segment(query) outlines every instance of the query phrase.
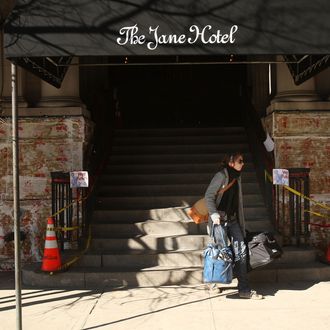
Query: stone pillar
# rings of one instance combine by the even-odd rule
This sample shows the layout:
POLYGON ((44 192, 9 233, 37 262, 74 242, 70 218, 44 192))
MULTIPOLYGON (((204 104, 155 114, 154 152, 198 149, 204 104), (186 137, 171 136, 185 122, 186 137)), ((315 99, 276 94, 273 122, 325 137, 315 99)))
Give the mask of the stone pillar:
MULTIPOLYGON (((286 63, 276 63, 276 82, 277 92, 275 97, 272 101, 272 103, 277 102, 306 101, 304 102, 315 101, 321 100, 315 90, 315 81, 313 77, 309 79, 303 83, 299 85, 295 85, 293 78, 286 63)), ((278 60, 282 59, 282 56, 277 57, 278 60)))
MULTIPOLYGON (((275 142, 275 166, 280 168, 295 167, 311 167, 317 164, 321 167, 325 160, 324 156, 328 154, 327 145, 330 136, 328 127, 330 118, 329 112, 330 108, 330 102, 322 100, 319 96, 316 90, 316 85, 314 77, 297 86, 294 83, 286 63, 279 63, 277 66, 277 75, 276 79, 277 91, 276 95, 267 109, 267 114, 265 121, 267 128, 275 142)), ((317 182, 311 182, 312 191, 317 188, 317 182)), ((321 189, 330 190, 329 183, 321 189)), ((315 170, 311 172, 311 177, 315 176, 315 170)), ((321 177, 322 170, 317 174, 321 177)), ((330 72, 328 72, 328 80, 329 76, 330 72)))
POLYGON ((41 80, 41 100, 37 103, 37 107, 57 107, 55 108, 64 107, 81 107, 83 106, 82 102, 80 98, 79 89, 79 73, 78 58, 74 58, 71 63, 71 65, 66 73, 60 89, 54 87, 45 81, 41 80))
MULTIPOLYGON (((265 119, 265 123, 268 131, 273 139, 275 144, 274 152, 275 160, 275 168, 310 168, 310 189, 311 197, 315 200, 322 203, 330 204, 330 177, 328 167, 330 151, 330 103, 327 99, 327 94, 321 98, 319 95, 320 85, 320 81, 314 77, 297 86, 294 83, 286 64, 277 64, 277 94, 271 102, 267 109, 267 115, 265 119)), ((311 243, 319 247, 324 246, 326 242, 330 240, 330 233, 321 230, 317 227, 311 227, 311 243)), ((325 213, 316 204, 311 203, 311 210, 316 212, 325 213)), ((311 214, 311 223, 321 223, 323 219, 315 216, 311 214)), ((329 81, 330 77, 329 70, 322 78, 323 81, 329 81)), ((288 219, 283 219, 284 223, 288 224, 288 219)))
MULTIPOLYGON (((2 104, 3 108, 11 108, 11 92, 12 94, 11 87, 11 62, 5 59, 4 61, 3 84, 3 91, 2 104)), ((24 97, 25 76, 25 72, 23 68, 17 67, 17 89, 18 107, 21 108, 26 108, 28 105, 24 97)))

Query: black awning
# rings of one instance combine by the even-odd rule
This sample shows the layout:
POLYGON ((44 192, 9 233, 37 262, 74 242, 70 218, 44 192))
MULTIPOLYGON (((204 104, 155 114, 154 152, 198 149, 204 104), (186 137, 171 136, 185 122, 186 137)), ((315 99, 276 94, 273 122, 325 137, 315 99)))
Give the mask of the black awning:
POLYGON ((22 67, 28 71, 34 74, 55 87, 60 88, 62 82, 70 64, 73 57, 31 57, 33 58, 26 57, 14 58, 14 63, 22 67))
POLYGON ((286 55, 284 57, 286 61, 292 76, 296 85, 299 85, 328 67, 329 67, 330 63, 330 55, 286 55))
POLYGON ((115 56, 144 55, 191 55, 236 54, 250 55, 257 54, 330 54, 330 22, 329 18, 330 0, 278 0, 274 1, 254 0, 123 0, 19 0, 5 24, 5 53, 8 58, 26 57, 97 56, 111 55, 115 56))

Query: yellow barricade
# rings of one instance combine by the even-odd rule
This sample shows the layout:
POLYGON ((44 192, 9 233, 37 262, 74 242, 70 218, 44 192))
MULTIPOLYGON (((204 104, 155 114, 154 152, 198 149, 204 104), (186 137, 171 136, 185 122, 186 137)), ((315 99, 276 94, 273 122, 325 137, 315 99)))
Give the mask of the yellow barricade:
MULTIPOLYGON (((318 202, 294 189, 288 186, 284 185, 283 187, 287 190, 296 195, 308 200, 316 205, 317 205, 322 208, 328 210, 330 210, 330 207, 321 203, 318 202)), ((324 215, 320 213, 307 210, 305 212, 311 213, 312 214, 326 219, 330 219, 329 216, 324 215)), ((272 184, 273 182, 273 180, 271 175, 265 170, 265 179, 268 179, 272 184)), ((321 226, 328 227, 328 225, 319 225, 321 226)), ((313 225, 317 225, 315 224, 310 224, 313 225)))

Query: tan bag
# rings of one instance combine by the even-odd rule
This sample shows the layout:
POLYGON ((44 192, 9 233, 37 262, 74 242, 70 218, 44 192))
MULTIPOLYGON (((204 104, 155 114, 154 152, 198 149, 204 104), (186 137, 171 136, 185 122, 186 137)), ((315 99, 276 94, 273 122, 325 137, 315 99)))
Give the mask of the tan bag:
MULTIPOLYGON (((193 205, 188 212, 188 214, 193 220, 196 224, 198 224, 209 221, 208 220, 208 209, 207 207, 205 198, 202 198, 193 204, 193 205)), ((236 179, 233 179, 227 186, 221 189, 217 192, 217 195, 222 194, 230 188, 236 181, 236 179)))
POLYGON ((203 198, 194 203, 194 204, 190 209, 188 212, 188 214, 194 221, 197 225, 198 224, 209 221, 208 220, 208 211, 205 198, 203 198))

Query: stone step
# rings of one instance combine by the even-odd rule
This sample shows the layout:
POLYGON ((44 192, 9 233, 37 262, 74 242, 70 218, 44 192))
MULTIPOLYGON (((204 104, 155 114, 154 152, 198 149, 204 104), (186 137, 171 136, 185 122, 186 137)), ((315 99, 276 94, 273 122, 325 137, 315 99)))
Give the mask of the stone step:
MULTIPOLYGON (((148 268, 129 271, 119 271, 112 268, 100 267, 74 267, 67 271, 58 273, 52 276, 46 273, 40 271, 41 265, 37 263, 23 266, 22 275, 22 280, 24 285, 37 288, 51 288, 102 289, 106 287, 115 287, 119 288, 130 287, 153 287, 169 285, 199 285, 203 283, 202 272, 202 267, 163 267, 159 266, 148 268)), ((275 283, 282 282, 286 283, 292 281, 330 281, 330 266, 317 262, 309 262, 301 264, 286 264, 278 265, 270 264, 269 266, 261 267, 249 273, 250 282, 255 282, 259 283, 266 282, 275 283)), ((231 286, 235 285, 238 281, 234 280, 231 286)))
MULTIPOLYGON (((122 252, 118 253, 114 253, 113 251, 91 251, 83 256, 79 261, 77 266, 82 267, 116 267, 121 270, 133 270, 147 268, 156 266, 179 267, 203 267, 203 249, 199 250, 194 250, 163 252, 144 250, 130 250, 129 253, 122 252)), ((311 263, 316 261, 316 249, 301 249, 292 247, 288 248, 283 248, 283 254, 280 258, 276 259, 272 262, 272 267, 281 267, 281 265, 290 264, 298 264, 311 263)))
MULTIPOLYGON (((196 225, 192 220, 183 222, 177 221, 173 221, 147 220, 148 221, 137 223, 130 223, 126 224, 122 223, 94 223, 92 227, 93 236, 96 236, 100 232, 107 237, 123 238, 134 237, 144 235, 150 235, 154 234, 159 235, 184 235, 207 234, 206 223, 196 225)), ((251 232, 262 232, 266 231, 273 232, 274 228, 268 219, 251 220, 247 219, 246 222, 246 229, 251 232)))
POLYGON ((191 220, 187 213, 190 207, 178 207, 176 208, 153 209, 147 210, 109 210, 95 209, 93 213, 93 222, 102 223, 130 223, 141 222, 149 220, 157 220, 168 221, 172 222, 185 220, 189 221, 191 220))
MULTIPOLYGON (((104 170, 106 173, 111 174, 123 173, 126 174, 167 174, 198 173, 215 174, 219 169, 219 162, 215 163, 214 162, 210 163, 192 163, 170 164, 112 164, 108 164, 104 170)), ((246 171, 250 172, 255 170, 254 164, 252 162, 248 162, 244 164, 244 170, 242 174, 246 173, 246 171)))
POLYGON ((293 264, 291 263, 278 263, 280 264, 273 263, 266 266, 254 270, 249 273, 249 282, 279 282, 302 281, 330 281, 330 267, 324 264, 317 261, 311 262, 305 262, 301 261, 303 262, 293 264))
POLYGON ((187 214, 191 205, 204 194, 208 184, 218 169, 224 154, 239 150, 245 152, 244 158, 246 162, 242 176, 247 230, 253 231, 273 231, 258 183, 244 128, 183 129, 165 129, 127 130, 115 131, 112 152, 105 170, 105 174, 100 177, 92 223, 93 236, 89 253, 83 256, 76 267, 84 274, 84 283, 85 287, 107 283, 121 283, 128 283, 133 286, 156 285, 169 282, 178 283, 201 282, 202 251, 211 239, 207 234, 207 224, 196 225, 187 214), (123 277, 117 280, 117 275, 123 277))
MULTIPOLYGON (((125 210, 134 209, 163 208, 170 207, 177 207, 189 205, 190 206, 194 204, 197 200, 201 198, 202 191, 201 194, 191 195, 175 196, 171 196, 165 195, 163 196, 153 195, 141 197, 97 197, 96 203, 98 209, 114 209, 112 210, 127 209, 125 210)), ((263 206, 264 204, 261 194, 245 194, 243 197, 243 202, 247 207, 252 206, 263 206)))
POLYGON ((194 222, 182 221, 173 222, 156 220, 146 220, 148 221, 133 223, 126 224, 118 223, 109 224, 99 223, 92 223, 92 233, 96 234, 98 233, 102 233, 108 237, 131 237, 145 235, 161 234, 165 235, 185 235, 204 234, 208 233, 206 228, 207 224, 205 223, 198 225, 197 226, 194 222))
MULTIPOLYGON (((110 235, 106 232, 94 232, 93 238, 91 242, 91 248, 99 250, 104 249, 114 251, 144 250, 161 251, 196 250, 203 249, 211 240, 207 234, 197 234, 193 235, 185 234, 178 235, 155 234, 150 234, 132 237, 114 237, 114 234, 110 235)), ((266 228, 264 228, 265 232, 266 228)))
POLYGON ((102 233, 95 233, 95 234, 91 242, 91 249, 95 249, 97 250, 104 249, 114 251, 144 250, 163 251, 192 250, 196 250, 203 249, 210 241, 210 237, 207 235, 173 235, 169 236, 159 235, 145 235, 140 237, 128 238, 108 238, 102 233))
POLYGON ((111 158, 115 155, 129 154, 130 155, 139 155, 160 154, 164 155, 171 154, 195 154, 197 153, 201 155, 206 154, 230 153, 234 152, 238 150, 244 153, 249 152, 249 145, 246 143, 237 143, 235 144, 215 144, 199 145, 201 144, 193 145, 140 145, 113 145, 111 149, 111 158))
MULTIPOLYGON (((215 153, 176 154, 160 154, 162 153, 154 154, 135 154, 121 155, 112 154, 107 163, 114 164, 128 164, 126 163, 135 164, 155 164, 166 163, 164 164, 173 163, 208 163, 212 162, 217 163, 221 162, 226 153, 219 152, 215 153)), ((244 158, 247 162, 251 161, 251 155, 247 153, 244 158)))
POLYGON ((274 265, 297 264, 311 263, 317 260, 318 251, 316 249, 307 247, 305 248, 296 247, 292 246, 288 247, 282 247, 283 251, 283 253, 281 257, 275 260, 274 261, 274 265))
POLYGON ((114 138, 121 137, 163 137, 174 136, 178 137, 195 136, 208 136, 212 135, 221 136, 228 135, 230 136, 240 134, 246 135, 245 127, 215 127, 213 128, 169 128, 161 129, 163 128, 151 129, 116 129, 114 133, 114 138))
MULTIPOLYGON (((185 207, 176 207, 155 209, 139 210, 117 210, 95 209, 93 213, 93 222, 120 223, 131 223, 140 222, 148 220, 177 221, 182 221, 184 220, 191 221, 191 220, 187 213, 190 208, 189 206, 185 207)), ((248 220, 258 220, 269 219, 268 210, 264 207, 246 207, 245 205, 244 210, 245 218, 248 220)))
POLYGON ((246 220, 245 226, 246 224, 246 230, 250 231, 251 232, 274 232, 274 227, 273 225, 268 218, 263 218, 265 219, 253 220, 246 220))
MULTIPOLYGON (((103 185, 99 188, 97 192, 97 196, 116 197, 120 197, 127 196, 125 197, 140 196, 157 196, 178 195, 182 195, 188 193, 195 196, 202 196, 205 192, 209 184, 198 183, 200 184, 173 184, 151 185, 108 185, 103 185)), ((246 183, 242 186, 243 190, 243 194, 259 194, 261 193, 259 185, 255 181, 250 183, 246 183)))
POLYGON ((212 144, 216 143, 220 144, 225 143, 229 145, 240 143, 244 143, 247 141, 247 137, 245 133, 240 134, 212 135, 204 135, 195 136, 197 135, 163 136, 134 136, 134 139, 130 136, 115 136, 113 140, 113 145, 117 146, 122 145, 169 145, 173 144, 175 145, 179 144, 183 145, 198 144, 200 145, 205 144, 212 144))
MULTIPOLYGON (((141 185, 162 184, 199 184, 197 183, 205 184, 209 184, 215 173, 195 173, 193 174, 189 173, 184 173, 180 174, 117 174, 109 175, 105 174, 100 176, 99 182, 102 182, 102 185, 136 185, 143 184, 141 185)), ((257 181, 256 173, 251 171, 242 173, 242 183, 256 183, 257 181)))
POLYGON ((129 253, 115 254, 113 251, 109 252, 105 251, 99 252, 95 251, 84 255, 79 261, 77 266, 88 267, 116 267, 122 271, 125 270, 132 270, 147 268, 156 266, 181 267, 202 267, 203 263, 202 250, 176 252, 178 251, 163 253, 156 251, 131 251, 129 253))

